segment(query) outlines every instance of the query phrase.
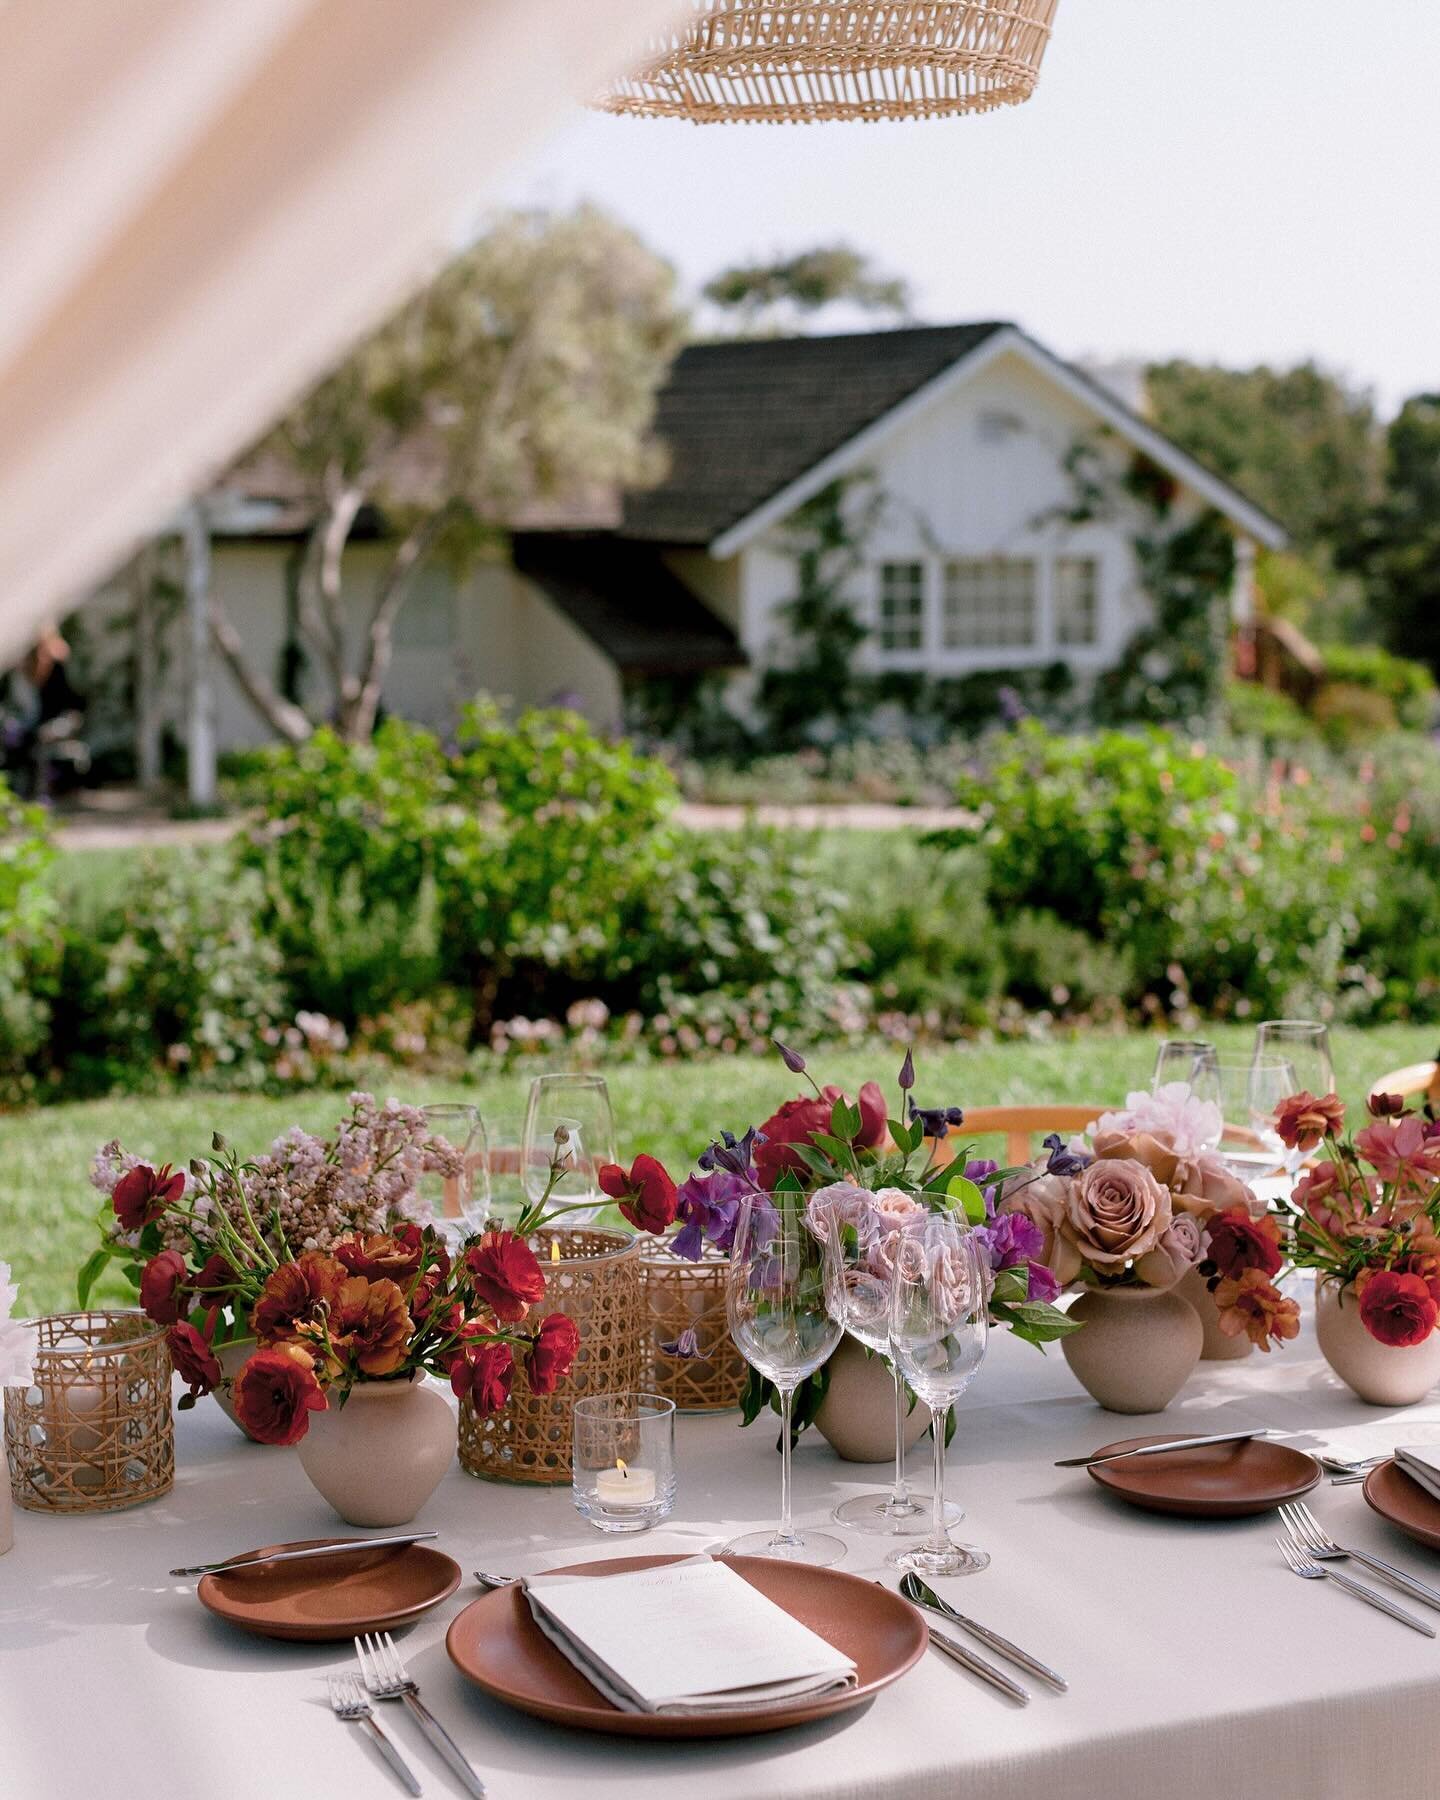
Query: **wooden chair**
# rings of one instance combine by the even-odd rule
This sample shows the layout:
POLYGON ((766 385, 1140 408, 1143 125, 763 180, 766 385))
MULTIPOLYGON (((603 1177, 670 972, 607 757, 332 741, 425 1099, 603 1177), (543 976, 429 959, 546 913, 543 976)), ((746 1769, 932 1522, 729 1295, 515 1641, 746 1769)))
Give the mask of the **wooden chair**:
POLYGON ((1086 1131, 1102 1113, 1110 1109, 1101 1105, 1070 1104, 1030 1105, 967 1108, 963 1126, 951 1134, 953 1141, 962 1143, 979 1136, 1004 1134, 1005 1138, 1005 1161, 1008 1166, 1017 1166, 1030 1160, 1035 1153, 1035 1140, 1057 1131, 1064 1138, 1086 1131))
POLYGON ((1386 1074, 1370 1085, 1368 1092, 1393 1094, 1406 1099, 1425 1098, 1440 1111, 1440 1062, 1428 1061, 1406 1066, 1386 1074))

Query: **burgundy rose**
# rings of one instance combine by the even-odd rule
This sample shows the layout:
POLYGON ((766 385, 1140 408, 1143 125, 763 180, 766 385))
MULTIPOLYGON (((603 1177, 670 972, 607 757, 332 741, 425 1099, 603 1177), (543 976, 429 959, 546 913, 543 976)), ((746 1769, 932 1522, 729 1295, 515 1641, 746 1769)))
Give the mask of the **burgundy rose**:
POLYGON ((298 1442, 308 1431, 308 1413, 313 1410, 328 1410, 328 1402, 315 1376, 312 1358, 296 1344, 280 1344, 257 1352, 248 1359, 232 1386, 232 1402, 236 1417, 250 1436, 259 1442, 287 1446, 298 1442))
POLYGON ((636 1229, 657 1235, 665 1231, 674 1222, 678 1207, 678 1195, 676 1185, 661 1163, 649 1154, 636 1156, 628 1173, 618 1164, 606 1164, 598 1171, 598 1182, 603 1192, 619 1202, 619 1211, 636 1229))
POLYGON ((561 1313, 552 1313, 542 1320, 526 1358, 526 1378, 532 1393, 546 1395, 553 1393, 559 1382, 569 1374, 580 1346, 580 1332, 573 1320, 561 1313))
POLYGON ((184 1191, 185 1179, 183 1172, 172 1172, 169 1163, 157 1170, 144 1163, 137 1165, 120 1178, 113 1191, 112 1202, 118 1222, 125 1232, 137 1232, 160 1217, 168 1206, 179 1200, 184 1191))
MULTIPOLYGON (((759 1129, 765 1141, 756 1144, 755 1166, 763 1186, 772 1191, 785 1169, 804 1171, 806 1166, 795 1145, 808 1145, 816 1135, 830 1134, 832 1110, 836 1101, 845 1098, 841 1089, 834 1085, 824 1087, 819 1096, 796 1098, 786 1102, 759 1129)), ((887 1118, 884 1096, 877 1083, 871 1081, 862 1086, 857 1100, 862 1122, 852 1142, 856 1148, 872 1148, 881 1143, 886 1134, 887 1118)))
POLYGON ((1362 1323, 1371 1336, 1383 1344, 1405 1348, 1423 1342, 1435 1328, 1440 1311, 1425 1281, 1419 1275, 1377 1269, 1368 1276, 1360 1290, 1360 1314, 1362 1323))
POLYGON ((486 1416, 502 1408, 509 1399, 514 1373, 513 1353, 509 1345, 490 1340, 469 1343, 453 1360, 450 1367, 451 1388, 459 1399, 470 1401, 477 1414, 486 1416))
POLYGON ((171 1325, 177 1321, 185 1309, 183 1304, 186 1269, 184 1258, 176 1250, 165 1250, 156 1255, 144 1268, 140 1284, 140 1302, 145 1313, 158 1324, 171 1325))
POLYGON ((530 1306, 541 1299, 545 1291, 545 1278, 538 1261, 528 1245, 509 1230, 488 1231, 465 1255, 465 1266, 477 1296, 502 1322, 513 1323, 523 1319, 530 1306))
POLYGON ((172 1325, 165 1337, 174 1369, 187 1385, 191 1398, 209 1393, 220 1384, 222 1377, 221 1366, 206 1338, 189 1322, 180 1322, 172 1325))

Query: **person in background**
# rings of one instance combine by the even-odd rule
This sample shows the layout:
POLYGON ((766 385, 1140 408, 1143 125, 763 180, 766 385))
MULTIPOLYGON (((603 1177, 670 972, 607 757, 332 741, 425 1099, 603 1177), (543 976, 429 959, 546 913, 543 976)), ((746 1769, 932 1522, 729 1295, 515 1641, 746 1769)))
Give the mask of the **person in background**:
POLYGON ((10 671, 0 715, 0 744, 3 748, 4 766, 18 794, 27 799, 46 798, 53 752, 77 733, 83 720, 83 705, 66 669, 71 647, 57 628, 47 627, 18 667, 10 671))

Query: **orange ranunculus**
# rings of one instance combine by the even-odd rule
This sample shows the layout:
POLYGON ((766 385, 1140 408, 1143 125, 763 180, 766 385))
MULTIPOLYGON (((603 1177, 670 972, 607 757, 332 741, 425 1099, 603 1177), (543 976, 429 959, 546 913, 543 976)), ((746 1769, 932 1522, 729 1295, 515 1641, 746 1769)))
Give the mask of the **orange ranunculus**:
POLYGON ((346 1277, 344 1267, 332 1258, 316 1251, 305 1251, 292 1262, 279 1266, 267 1279, 251 1314, 251 1326, 262 1345, 298 1336, 300 1327, 322 1321, 335 1304, 346 1277))
POLYGON ((349 1354, 362 1374, 375 1378, 392 1374, 403 1364, 414 1327, 400 1287, 388 1278, 370 1281, 358 1276, 345 1280, 330 1320, 330 1339, 337 1352, 349 1354))
POLYGON ((1284 1100, 1276 1107, 1275 1117, 1278 1133, 1283 1143, 1304 1153, 1314 1150, 1324 1138, 1339 1135, 1344 1119, 1344 1105, 1333 1092, 1321 1098, 1303 1091, 1284 1100))
POLYGON ((295 1344, 279 1344, 258 1351, 248 1359, 233 1383, 232 1401, 237 1419, 253 1439, 265 1443, 291 1446, 307 1433, 309 1411, 328 1409, 328 1402, 315 1376, 312 1358, 295 1344))
POLYGON ((1246 1268, 1239 1277, 1222 1279, 1213 1290, 1213 1298, 1219 1314, 1218 1324, 1221 1331, 1231 1337, 1245 1335, 1260 1349, 1268 1351, 1272 1340, 1293 1339, 1299 1333, 1299 1307, 1295 1301, 1282 1296, 1260 1268, 1246 1268))

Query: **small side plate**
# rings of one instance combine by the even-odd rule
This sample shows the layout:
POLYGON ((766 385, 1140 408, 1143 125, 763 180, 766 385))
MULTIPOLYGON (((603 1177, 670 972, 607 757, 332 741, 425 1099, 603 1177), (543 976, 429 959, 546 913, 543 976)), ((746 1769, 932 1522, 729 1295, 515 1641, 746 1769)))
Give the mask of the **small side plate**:
MULTIPOLYGON (((1124 1501, 1148 1511, 1198 1518, 1229 1518, 1261 1513, 1304 1494, 1319 1482, 1322 1470, 1313 1458, 1290 1447, 1262 1438, 1201 1446, 1095 1466, 1087 1469, 1092 1479, 1124 1501)), ((1101 1455, 1164 1441, 1163 1434, 1117 1441, 1095 1453, 1101 1455)))
MULTIPOLYGON (((203 1576, 196 1589, 198 1600, 214 1614, 245 1631, 288 1641, 343 1641, 363 1632, 389 1629, 409 1623, 454 1593, 462 1576, 456 1561, 429 1546, 416 1544, 396 1549, 362 1549, 332 1557, 288 1563, 256 1563, 228 1572, 203 1576)), ((305 1548, 338 1540, 322 1539, 266 1546, 252 1554, 305 1548)))

